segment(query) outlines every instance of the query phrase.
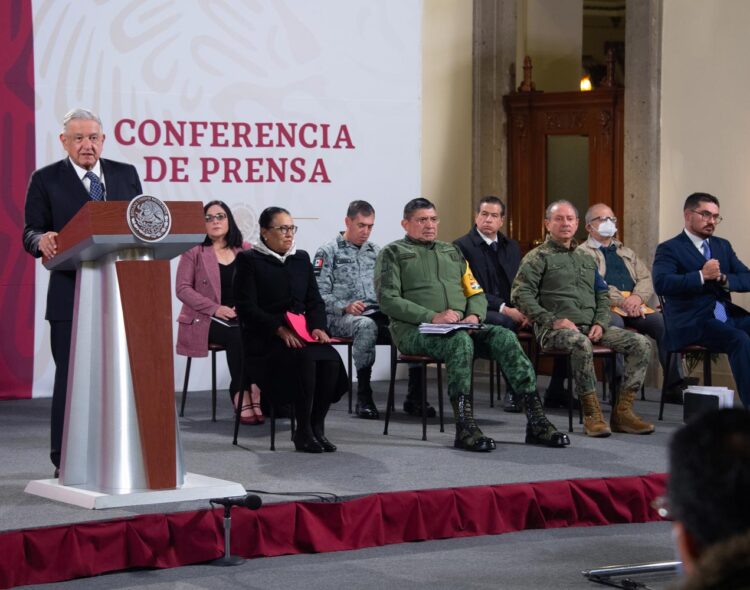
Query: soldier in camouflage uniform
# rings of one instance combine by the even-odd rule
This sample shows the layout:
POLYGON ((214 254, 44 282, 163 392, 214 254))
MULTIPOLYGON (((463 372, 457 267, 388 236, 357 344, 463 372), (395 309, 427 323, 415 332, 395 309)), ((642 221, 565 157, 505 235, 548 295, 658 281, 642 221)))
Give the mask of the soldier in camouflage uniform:
POLYGON ((353 201, 349 206, 345 220, 346 230, 334 239, 319 248, 314 259, 314 270, 321 295, 325 302, 329 329, 332 336, 353 338, 353 359, 357 371, 358 387, 356 412, 361 418, 377 419, 379 414, 372 398, 371 373, 375 358, 377 341, 389 342, 386 317, 376 309, 377 302, 373 281, 374 269, 379 247, 368 240, 374 224, 375 214, 373 207, 365 201, 353 201))
POLYGON ((655 426, 642 420, 633 412, 632 403, 643 382, 650 357, 650 343, 645 336, 609 326, 609 312, 610 304, 607 285, 598 272, 595 259, 578 248, 574 236, 578 227, 578 211, 569 201, 553 202, 547 209, 545 223, 549 236, 545 242, 525 256, 514 281, 511 296, 512 302, 533 322, 537 338, 542 348, 570 350, 575 383, 575 392, 581 402, 584 415, 584 430, 587 435, 597 437, 609 436, 612 431, 636 434, 650 434, 655 426), (596 377, 593 364, 592 346, 595 342, 611 348, 625 356, 624 376, 617 402, 610 419, 611 430, 603 418, 596 394, 596 377))
POLYGON ((405 237, 384 247, 378 257, 375 273, 375 284, 381 309, 391 320, 390 329, 393 340, 403 353, 428 355, 445 363, 448 377, 448 390, 456 422, 455 447, 471 451, 490 451, 495 448, 494 440, 484 435, 474 420, 470 397, 472 365, 475 356, 500 362, 511 385, 520 396, 528 417, 526 443, 560 447, 569 444, 568 437, 556 429, 546 418, 536 391, 536 376, 514 333, 500 326, 491 326, 475 331, 460 330, 446 335, 429 335, 419 333, 419 323, 478 323, 486 316, 487 301, 459 249, 452 244, 436 240, 438 221, 434 205, 426 199, 418 198, 405 205, 402 226, 406 232, 405 237))

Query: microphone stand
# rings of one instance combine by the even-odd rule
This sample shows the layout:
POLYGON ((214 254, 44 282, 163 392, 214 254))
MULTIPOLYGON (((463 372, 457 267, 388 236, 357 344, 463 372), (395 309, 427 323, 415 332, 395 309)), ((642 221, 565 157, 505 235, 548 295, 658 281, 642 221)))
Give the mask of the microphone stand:
POLYGON ((244 558, 237 556, 232 556, 230 546, 231 520, 231 505, 224 505, 224 543, 225 547, 224 552, 224 556, 211 561, 209 564, 219 566, 234 566, 239 565, 245 562, 244 558))

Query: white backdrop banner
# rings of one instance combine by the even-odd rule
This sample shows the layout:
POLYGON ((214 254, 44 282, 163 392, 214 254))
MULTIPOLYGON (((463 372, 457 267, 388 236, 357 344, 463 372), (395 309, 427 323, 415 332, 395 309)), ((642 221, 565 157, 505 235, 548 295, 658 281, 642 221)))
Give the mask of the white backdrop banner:
MULTIPOLYGON (((381 245, 402 235, 399 223, 404 202, 420 194, 421 0, 227 0, 214 2, 193 0, 38 0, 33 3, 36 105, 36 155, 38 167, 60 159, 65 155, 58 139, 63 114, 74 107, 91 108, 102 117, 106 137, 102 156, 136 165, 146 192, 165 200, 224 200, 232 209, 247 240, 257 240, 257 217, 266 206, 277 205, 289 209, 300 228, 296 244, 312 253, 342 229, 347 204, 354 199, 367 199, 378 212, 372 239, 381 245)), ((44 312, 47 272, 38 264, 36 289, 37 327, 34 396, 50 395, 53 370, 44 312)), ((191 389, 206 389, 210 383, 209 364, 194 363, 191 389)), ((221 362, 220 387, 227 385, 225 362, 221 362)), ((185 360, 177 356, 176 373, 181 378, 185 360)), ((174 300, 175 318, 180 303, 174 300)))

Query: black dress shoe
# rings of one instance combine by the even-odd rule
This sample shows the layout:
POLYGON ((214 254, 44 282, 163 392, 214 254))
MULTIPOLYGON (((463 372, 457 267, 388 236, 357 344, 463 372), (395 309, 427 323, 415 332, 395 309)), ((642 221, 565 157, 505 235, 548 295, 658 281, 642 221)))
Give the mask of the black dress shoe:
POLYGON ((54 478, 57 479, 59 478, 59 475, 60 471, 58 466, 54 471, 54 478))
POLYGON ((293 441, 296 451, 310 453, 323 453, 324 449, 315 437, 298 431, 294 436, 293 441))
POLYGON ((330 442, 325 436, 321 434, 314 434, 314 436, 319 445, 323 448, 324 452, 334 452, 337 450, 337 446, 330 442))
MULTIPOLYGON (((567 390, 547 389, 544 396, 544 408, 562 408, 567 409, 568 405, 567 390)), ((577 398, 574 398, 573 403, 573 409, 579 409, 579 402, 577 398)))
MULTIPOLYGON (((422 409, 421 400, 413 400, 407 397, 403 404, 403 408, 404 412, 412 416, 418 417, 422 417, 422 409)), ((436 416, 436 410, 427 402, 425 416, 431 418, 436 416)))
POLYGON ((375 420, 379 419, 379 412, 374 404, 371 400, 366 402, 359 402, 356 404, 355 411, 358 417, 365 419, 370 419, 375 420))

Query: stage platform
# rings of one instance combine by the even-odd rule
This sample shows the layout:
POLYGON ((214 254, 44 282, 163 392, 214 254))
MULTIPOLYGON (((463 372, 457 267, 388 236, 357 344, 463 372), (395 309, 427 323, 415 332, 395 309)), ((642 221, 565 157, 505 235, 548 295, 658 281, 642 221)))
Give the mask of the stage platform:
MULTIPOLYGON (((449 407, 446 416, 446 431, 440 434, 437 418, 428 421, 428 441, 421 441, 421 421, 400 411, 406 383, 399 383, 396 412, 392 417, 389 436, 382 435, 383 421, 366 421, 348 414, 345 399, 332 408, 327 424, 327 437, 340 448, 337 453, 316 455, 296 453, 289 438, 289 420, 278 420, 276 451, 269 451, 269 425, 240 427, 240 446, 232 446, 232 409, 225 391, 220 397, 217 422, 211 422, 209 394, 199 392, 190 394, 185 415, 181 422, 186 468, 193 473, 234 481, 260 494, 265 505, 290 503, 298 523, 300 510, 318 500, 348 500, 372 513, 374 505, 385 515, 387 503, 416 501, 424 506, 424 538, 447 538, 453 535, 449 527, 437 530, 431 527, 426 498, 455 497, 454 504, 460 505, 464 487, 475 498, 504 499, 523 496, 527 514, 517 522, 487 523, 486 528, 460 525, 459 537, 533 528, 657 520, 644 501, 663 490, 667 439, 681 423, 682 406, 667 405, 664 422, 658 422, 655 434, 643 436, 617 434, 605 439, 588 439, 576 421, 570 448, 552 449, 523 444, 525 417, 503 412, 500 403, 490 409, 487 381, 479 377, 476 384, 476 414, 483 431, 497 440, 497 450, 486 454, 469 453, 453 449, 453 428, 449 407), (567 514, 563 496, 578 504, 578 494, 589 498, 593 507, 606 502, 603 495, 613 496, 615 504, 598 515, 567 514), (549 509, 548 502, 559 503, 560 518, 536 518, 528 514, 549 509), (616 505, 620 480, 631 504, 624 514, 616 505)), ((206 517, 219 533, 211 533, 205 545, 221 546, 221 511, 209 512, 205 501, 92 511, 46 500, 23 492, 28 480, 50 478, 52 469, 48 459, 48 421, 50 400, 2 401, 0 416, 0 445, 3 497, 0 516, 0 548, 8 549, 14 542, 12 532, 52 526, 62 536, 77 528, 68 525, 109 521, 132 523, 143 521, 143 515, 155 515, 151 520, 157 522, 166 514, 182 513, 180 526, 206 526, 206 517)), ((647 401, 637 401, 637 412, 656 423, 658 391, 647 390, 647 401)), ((361 547, 413 539, 408 531, 399 539, 385 532, 362 542, 361 547)), ((256 535, 261 522, 254 515, 271 514, 269 507, 249 516, 236 515, 237 526, 248 525, 256 535)), ((567 413, 555 409, 548 414, 560 429, 567 426, 567 413)), ((383 411, 386 383, 375 383, 376 402, 383 411)), ((327 550, 311 541, 306 548, 304 541, 297 552, 327 550)), ((180 560, 153 561, 156 567, 180 564, 180 560)), ((253 546, 253 555, 278 553, 253 546)), ((14 552, 1 551, 0 561, 10 559, 14 552)), ((279 506, 276 512, 281 514, 291 508, 279 506)), ((16 580, 19 584, 46 580, 16 580)), ((344 521, 338 525, 355 524, 356 520, 344 521)), ((493 519, 482 515, 481 522, 493 519)))

